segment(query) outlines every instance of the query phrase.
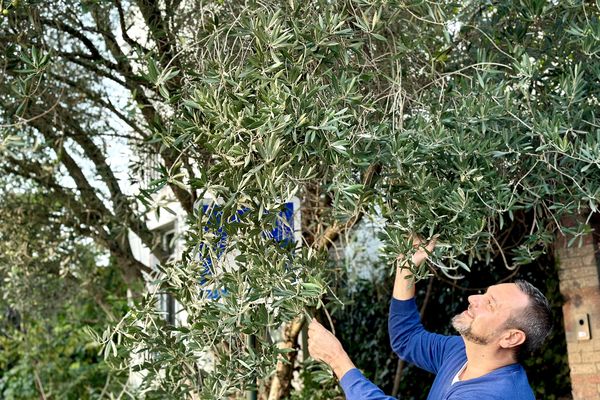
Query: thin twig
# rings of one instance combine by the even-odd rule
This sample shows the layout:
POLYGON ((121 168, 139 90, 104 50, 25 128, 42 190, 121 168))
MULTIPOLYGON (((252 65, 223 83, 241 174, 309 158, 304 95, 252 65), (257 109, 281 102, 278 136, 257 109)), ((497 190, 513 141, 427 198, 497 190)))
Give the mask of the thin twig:
POLYGON ((427 88, 435 83, 445 79, 446 77, 458 74, 463 71, 471 68, 476 69, 483 66, 496 66, 505 68, 509 70, 513 70, 511 66, 504 64, 492 62, 480 62, 482 63, 477 63, 466 66, 455 71, 450 72, 442 74, 439 78, 433 80, 420 88, 417 93, 423 92, 427 88))
POLYGON ((64 88, 61 88, 61 91, 57 98, 55 103, 47 110, 35 116, 28 119, 23 119, 15 123, 11 124, 0 124, 0 128, 2 128, 17 127, 28 123, 38 119, 46 115, 55 109, 58 105, 64 92, 64 88))
MULTIPOLYGON (((482 291, 487 290, 488 287, 481 287, 471 288, 459 285, 452 281, 439 274, 438 274, 436 270, 432 268, 431 269, 437 278, 443 281, 451 286, 455 288, 463 291, 478 292, 482 291)), ((498 284, 506 282, 513 278, 518 272, 520 269, 521 265, 517 265, 517 267, 512 271, 513 272, 495 283, 498 284)))
POLYGON ((34 367, 33 370, 36 386, 38 389, 40 393, 40 396, 41 400, 46 400, 47 398, 45 393, 43 387, 42 383, 37 371, 37 368, 34 367))
POLYGON ((507 269, 512 271, 513 270, 517 267, 513 266, 509 266, 506 257, 502 248, 496 239, 494 235, 490 235, 491 238, 496 245, 499 251, 502 258, 504 264, 507 269))
POLYGON ((98 398, 100 400, 103 398, 108 388, 110 382, 111 376, 112 375, 108 374, 107 377, 105 384, 98 398))
POLYGON ((328 320, 331 330, 332 334, 335 335, 335 328, 331 317, 329 312, 328 311, 326 307, 322 307, 323 310, 328 320))

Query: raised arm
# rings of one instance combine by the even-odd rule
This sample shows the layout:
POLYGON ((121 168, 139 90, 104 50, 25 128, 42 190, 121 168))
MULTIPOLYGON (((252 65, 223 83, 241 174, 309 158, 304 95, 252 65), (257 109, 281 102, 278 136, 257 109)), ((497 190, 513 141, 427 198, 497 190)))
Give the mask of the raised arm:
MULTIPOLYGON (((398 258, 398 263, 393 292, 393 298, 399 300, 409 300, 415 297, 415 283, 410 270, 408 261, 404 255, 400 255, 398 258)), ((428 253, 432 252, 436 244, 436 236, 430 242, 426 244, 418 238, 413 239, 413 246, 417 249, 411 258, 414 265, 419 266, 427 259, 428 253)))
MULTIPOLYGON (((398 268, 397 268, 388 324, 391 347, 399 357, 433 373, 437 373, 448 347, 449 342, 458 338, 434 334, 426 331, 422 325, 415 301, 415 283, 409 268, 408 262, 402 254, 398 259, 398 268)), ((416 249, 412 257, 412 261, 416 266, 420 266, 434 249, 436 242, 435 238, 426 244, 417 238, 412 242, 416 249)))

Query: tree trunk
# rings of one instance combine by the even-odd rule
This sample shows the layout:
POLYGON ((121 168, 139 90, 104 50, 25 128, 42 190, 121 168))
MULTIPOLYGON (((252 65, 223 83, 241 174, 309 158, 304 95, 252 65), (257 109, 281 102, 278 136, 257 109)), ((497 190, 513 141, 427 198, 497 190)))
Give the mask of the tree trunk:
MULTIPOLYGON (((268 400, 275 400, 289 396, 290 391, 294 365, 297 355, 297 350, 283 354, 283 360, 279 360, 277 364, 276 373, 271 383, 268 400)), ((285 341, 279 345, 281 349, 293 349, 296 345, 297 339, 304 323, 304 318, 301 316, 295 319, 285 328, 284 335, 285 341)))

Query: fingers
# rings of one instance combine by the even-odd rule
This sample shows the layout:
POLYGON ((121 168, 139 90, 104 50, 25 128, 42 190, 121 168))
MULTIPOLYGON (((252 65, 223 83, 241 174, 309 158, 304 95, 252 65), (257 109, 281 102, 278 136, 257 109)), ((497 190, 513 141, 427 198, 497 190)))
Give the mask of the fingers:
POLYGON ((320 339, 322 337, 321 332, 324 328, 316 319, 312 319, 308 327, 308 349, 309 353, 312 357, 318 361, 322 361, 321 353, 319 337, 320 339))
POLYGON ((423 239, 418 235, 414 233, 411 233, 409 237, 410 241, 411 239, 412 241, 413 248, 417 248, 420 247, 423 242, 423 239))
POLYGON ((308 327, 308 349, 311 357, 318 361, 322 361, 330 365, 343 350, 339 341, 335 336, 315 319, 313 319, 308 327))
POLYGON ((436 245, 439 235, 437 234, 435 235, 434 235, 430 241, 425 247, 426 248, 428 252, 432 252, 436 245))
POLYGON ((412 258, 413 263, 418 266, 425 260, 429 257, 429 253, 433 251, 436 245, 437 241, 438 235, 434 235, 428 243, 424 245, 424 241, 417 237, 417 239, 413 239, 413 245, 417 249, 413 255, 412 258))
POLYGON ((433 249, 434 248, 436 243, 439 236, 439 234, 437 234, 433 235, 429 242, 424 246, 423 246, 425 242, 421 237, 413 233, 413 234, 410 235, 409 239, 412 239, 413 247, 414 248, 420 248, 424 247, 429 249, 429 248, 433 249))
POLYGON ((318 335, 322 334, 324 330, 328 332, 326 328, 315 319, 313 318, 308 327, 308 337, 310 341, 311 337, 315 338, 318 335))

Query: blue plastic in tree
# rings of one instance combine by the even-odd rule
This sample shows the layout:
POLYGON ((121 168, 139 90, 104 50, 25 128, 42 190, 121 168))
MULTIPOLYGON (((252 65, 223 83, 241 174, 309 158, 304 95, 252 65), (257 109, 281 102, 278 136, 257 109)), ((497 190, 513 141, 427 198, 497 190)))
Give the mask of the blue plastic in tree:
MULTIPOLYGON (((278 212, 278 218, 276 218, 275 226, 269 231, 264 231, 262 236, 271 238, 283 248, 289 248, 295 243, 294 230, 294 203, 289 202, 284 204, 283 209, 278 212)), ((227 233, 224 224, 221 223, 223 213, 218 206, 212 205, 202 205, 202 214, 209 216, 208 220, 203 229, 205 233, 213 233, 218 239, 212 249, 218 260, 223 256, 227 245, 227 233)), ((205 285, 208 281, 207 276, 211 275, 212 257, 203 257, 203 261, 204 271, 200 279, 200 284, 205 285)), ((206 288, 205 292, 208 298, 215 300, 226 294, 227 288, 217 289, 210 289, 206 288)), ((235 215, 231 217, 227 224, 233 224, 242 221, 244 215, 253 211, 249 208, 245 208, 237 211, 235 215)), ((203 245, 201 244, 199 250, 201 254, 203 245)))

